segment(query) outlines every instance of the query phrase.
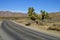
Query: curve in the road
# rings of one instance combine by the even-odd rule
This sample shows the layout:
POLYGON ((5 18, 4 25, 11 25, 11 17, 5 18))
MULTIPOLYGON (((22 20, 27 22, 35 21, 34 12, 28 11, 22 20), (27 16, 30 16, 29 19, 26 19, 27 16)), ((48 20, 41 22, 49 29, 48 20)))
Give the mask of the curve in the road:
POLYGON ((2 26, 5 31, 15 38, 17 39, 15 40, 60 40, 60 38, 54 37, 40 32, 37 32, 33 30, 26 28, 20 25, 14 23, 10 21, 3 21, 2 26))

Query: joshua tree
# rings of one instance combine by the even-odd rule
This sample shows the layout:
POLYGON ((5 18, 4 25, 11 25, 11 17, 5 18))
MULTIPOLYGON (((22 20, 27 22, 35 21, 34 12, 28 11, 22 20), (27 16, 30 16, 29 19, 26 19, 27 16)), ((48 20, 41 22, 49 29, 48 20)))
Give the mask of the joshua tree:
POLYGON ((42 19, 43 21, 45 18, 45 11, 42 11, 41 9, 42 19))
POLYGON ((47 13, 46 11, 45 18, 46 19, 50 18, 49 17, 48 11, 47 13))
POLYGON ((36 16, 35 18, 36 14, 34 11, 34 8, 32 7, 31 6, 28 10, 28 14, 29 18, 35 21, 36 20, 36 16))

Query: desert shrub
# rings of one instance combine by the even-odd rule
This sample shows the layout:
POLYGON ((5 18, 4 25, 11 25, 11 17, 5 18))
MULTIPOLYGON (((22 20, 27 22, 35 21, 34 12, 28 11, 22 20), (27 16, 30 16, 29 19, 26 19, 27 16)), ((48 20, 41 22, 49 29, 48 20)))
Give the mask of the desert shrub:
POLYGON ((37 21, 36 21, 35 20, 36 24, 40 23, 37 21))
POLYGON ((49 30, 56 30, 56 27, 52 27, 52 26, 47 29, 49 30))
POLYGON ((31 23, 27 23, 24 25, 29 26, 31 25, 31 23))
POLYGON ((51 25, 54 26, 58 26, 55 24, 51 25))
POLYGON ((60 24, 58 24, 56 28, 57 31, 60 31, 60 24))
POLYGON ((32 16, 30 19, 34 21, 36 20, 36 18, 32 16))
POLYGON ((60 31, 60 24, 54 24, 47 29, 49 30, 53 30, 60 31))
POLYGON ((56 30, 59 31, 60 31, 60 27, 57 27, 56 30))

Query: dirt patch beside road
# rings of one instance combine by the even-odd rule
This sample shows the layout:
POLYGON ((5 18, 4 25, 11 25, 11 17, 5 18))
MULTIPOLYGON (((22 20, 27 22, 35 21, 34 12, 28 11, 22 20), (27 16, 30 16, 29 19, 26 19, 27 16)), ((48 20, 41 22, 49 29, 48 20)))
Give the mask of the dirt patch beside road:
MULTIPOLYGON (((59 31, 47 30, 43 28, 48 26, 45 26, 44 27, 42 26, 38 27, 40 26, 26 26, 22 23, 21 23, 14 21, 12 22, 14 22, 25 27, 35 30, 41 32, 45 33, 49 35, 54 35, 52 36, 60 37, 60 31, 59 31), (43 29, 44 29, 44 30, 43 31, 43 29)), ((33 24, 32 23, 32 25, 33 25, 33 24)), ((35 25, 35 24, 34 23, 34 25, 35 25)), ((50 25, 51 25, 51 24, 50 23, 50 25)))

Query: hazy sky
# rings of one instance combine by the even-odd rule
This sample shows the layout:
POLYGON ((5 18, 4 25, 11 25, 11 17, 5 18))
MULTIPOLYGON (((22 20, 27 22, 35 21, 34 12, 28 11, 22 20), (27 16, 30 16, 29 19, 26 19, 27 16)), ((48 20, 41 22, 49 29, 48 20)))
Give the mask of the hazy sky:
POLYGON ((4 10, 11 11, 23 12, 27 13, 28 8, 30 7, 34 7, 35 11, 38 13, 41 11, 39 10, 44 10, 48 12, 60 12, 60 0, 0 0, 0 10, 4 10))

